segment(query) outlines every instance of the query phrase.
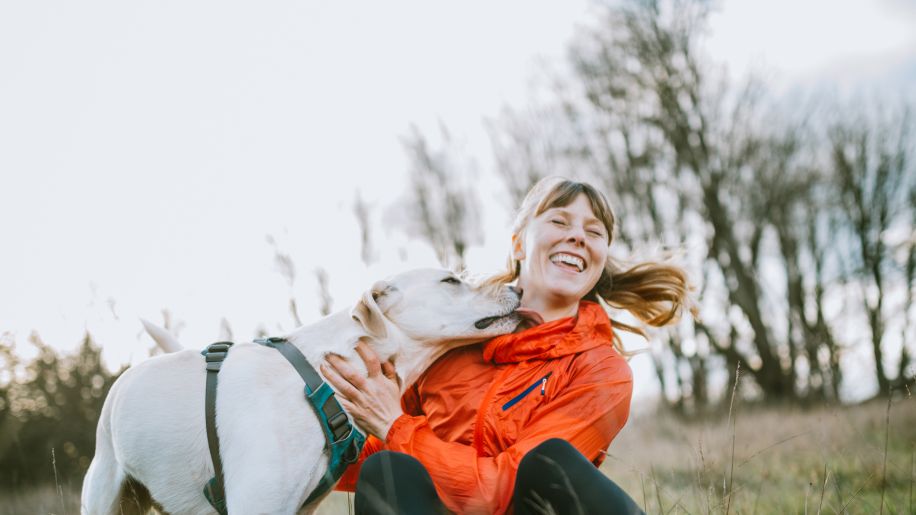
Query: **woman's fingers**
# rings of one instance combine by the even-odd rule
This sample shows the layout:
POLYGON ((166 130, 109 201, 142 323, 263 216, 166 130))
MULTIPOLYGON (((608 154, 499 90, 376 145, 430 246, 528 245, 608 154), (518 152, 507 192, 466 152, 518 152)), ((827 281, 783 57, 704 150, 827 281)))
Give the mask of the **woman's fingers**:
POLYGON ((363 422, 362 418, 358 416, 361 413, 354 404, 345 398, 339 397, 337 400, 341 406, 352 418, 358 422, 363 422))
POLYGON ((374 350, 363 341, 359 341, 356 347, 357 352, 365 363, 369 377, 376 377, 382 370, 381 365, 377 355, 374 350))
POLYGON ((396 371, 395 365, 391 361, 387 361, 381 364, 381 369, 384 376, 396 383, 400 386, 400 379, 396 371))
POLYGON ((339 375, 360 390, 365 390, 366 384, 366 377, 357 369, 351 365, 343 358, 334 354, 330 354, 326 356, 326 363, 330 365, 339 375))
POLYGON ((338 355, 328 355, 325 362, 320 365, 322 374, 338 393, 337 398, 341 405, 361 428, 382 439, 386 436, 393 422, 403 413, 400 401, 400 391, 397 375, 393 364, 389 362, 381 363, 373 349, 361 342, 356 349, 369 371, 369 376, 338 355))
POLYGON ((328 362, 320 365, 321 371, 327 381, 344 397, 350 399, 356 399, 360 394, 360 390, 353 383, 340 373, 333 363, 328 362))

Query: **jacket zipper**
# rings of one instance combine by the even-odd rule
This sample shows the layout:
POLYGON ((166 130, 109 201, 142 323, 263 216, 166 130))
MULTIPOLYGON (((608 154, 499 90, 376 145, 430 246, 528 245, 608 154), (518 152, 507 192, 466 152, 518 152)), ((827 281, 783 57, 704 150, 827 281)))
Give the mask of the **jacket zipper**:
POLYGON ((546 386, 548 378, 552 375, 552 372, 548 372, 547 374, 538 380, 521 393, 507 402, 502 406, 502 410, 506 411, 520 401, 529 394, 540 385, 541 390, 540 393, 543 396, 546 392, 546 386))

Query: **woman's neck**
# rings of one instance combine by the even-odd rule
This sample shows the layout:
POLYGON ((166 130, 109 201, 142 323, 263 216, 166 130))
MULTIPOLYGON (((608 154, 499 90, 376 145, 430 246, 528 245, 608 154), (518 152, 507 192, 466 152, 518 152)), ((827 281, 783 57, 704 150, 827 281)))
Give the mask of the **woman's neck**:
POLYGON ((566 303, 559 304, 550 302, 545 299, 536 298, 526 299, 522 297, 521 306, 535 311, 540 314, 544 322, 548 322, 577 315, 579 303, 575 302, 570 304, 566 303))

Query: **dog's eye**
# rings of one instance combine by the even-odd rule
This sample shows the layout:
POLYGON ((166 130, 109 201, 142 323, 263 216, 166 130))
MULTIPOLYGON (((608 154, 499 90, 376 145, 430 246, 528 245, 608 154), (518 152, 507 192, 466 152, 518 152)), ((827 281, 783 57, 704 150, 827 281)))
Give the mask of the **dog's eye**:
POLYGON ((451 284, 460 285, 461 281, 459 279, 450 276, 450 277, 443 278, 441 282, 451 284))

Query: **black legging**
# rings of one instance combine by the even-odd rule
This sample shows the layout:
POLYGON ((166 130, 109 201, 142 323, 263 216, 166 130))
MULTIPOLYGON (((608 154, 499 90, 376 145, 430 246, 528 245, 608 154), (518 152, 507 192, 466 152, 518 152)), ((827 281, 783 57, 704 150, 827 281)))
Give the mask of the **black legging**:
MULTIPOLYGON (((514 513, 518 515, 553 513, 582 515, 596 513, 621 514, 640 514, 644 513, 624 491, 601 472, 569 443, 560 439, 551 439, 540 444, 523 457, 519 465, 513 497, 514 513)), ((364 463, 356 486, 355 509, 357 514, 399 515, 404 514, 444 514, 449 512, 438 497, 429 474, 420 462, 409 455, 388 451, 382 451, 369 457, 364 463)))

